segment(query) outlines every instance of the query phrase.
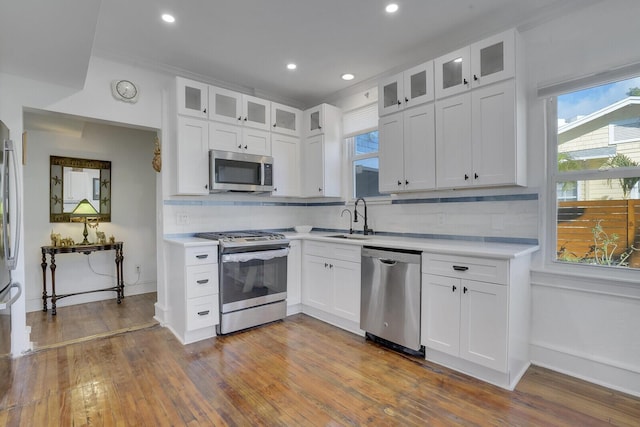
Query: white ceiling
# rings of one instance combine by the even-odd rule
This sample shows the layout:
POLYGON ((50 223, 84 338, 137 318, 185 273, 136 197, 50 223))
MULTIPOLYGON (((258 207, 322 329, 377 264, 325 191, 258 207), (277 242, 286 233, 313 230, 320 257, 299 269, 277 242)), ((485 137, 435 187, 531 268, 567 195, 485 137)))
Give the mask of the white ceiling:
POLYGON ((393 71, 397 71, 481 38, 514 26, 526 26, 576 7, 592 4, 593 0, 396 0, 401 9, 394 15, 384 14, 385 0, 37 0, 0 0, 0 72, 20 75, 71 87, 83 88, 90 56, 95 55, 195 78, 301 107, 308 107, 330 98, 337 92, 375 82, 375 78, 393 71), (160 14, 168 11, 177 18, 171 26, 162 22, 160 14), (345 72, 355 73, 356 79, 351 82, 342 81, 339 76, 345 72), (292 72, 284 68, 289 61, 298 63, 298 69, 292 72))

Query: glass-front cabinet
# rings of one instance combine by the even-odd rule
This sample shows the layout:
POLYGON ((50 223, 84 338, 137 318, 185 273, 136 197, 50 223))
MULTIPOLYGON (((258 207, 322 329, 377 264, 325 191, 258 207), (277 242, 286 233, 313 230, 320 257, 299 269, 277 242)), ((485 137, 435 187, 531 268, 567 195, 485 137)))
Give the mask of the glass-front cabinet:
POLYGON ((440 57, 435 60, 435 92, 438 99, 457 94, 474 88, 504 80, 515 76, 515 44, 516 35, 515 30, 511 29, 440 57))
POLYGON ((472 45, 470 50, 471 54, 471 78, 473 87, 489 84, 515 76, 515 30, 508 31, 486 39, 472 45))
POLYGON ((470 88, 469 73, 470 75, 470 47, 466 47, 454 51, 440 57, 435 60, 435 93, 437 98, 441 98, 463 92, 470 88))
POLYGON ((324 105, 322 104, 304 112, 305 118, 305 133, 307 137, 310 136, 318 135, 323 133, 324 119, 325 112, 324 111, 324 105))
POLYGON ((270 124, 270 102, 259 98, 218 87, 210 86, 209 91, 210 108, 209 119, 230 124, 251 126, 258 129, 269 130, 270 124))
POLYGON ((273 102, 271 104, 271 118, 272 124, 271 131, 287 135, 299 137, 301 133, 302 111, 298 109, 273 102))
POLYGON ((382 80, 379 84, 379 116, 383 116, 389 114, 430 101, 434 100, 433 71, 433 61, 429 61, 382 80))
POLYGON ((242 96, 240 93, 218 87, 210 86, 209 90, 210 108, 209 119, 237 125, 241 123, 242 117, 242 96))
POLYGON ((203 83, 198 82, 179 77, 176 78, 177 89, 177 102, 178 114, 206 119, 208 116, 208 85, 203 83))

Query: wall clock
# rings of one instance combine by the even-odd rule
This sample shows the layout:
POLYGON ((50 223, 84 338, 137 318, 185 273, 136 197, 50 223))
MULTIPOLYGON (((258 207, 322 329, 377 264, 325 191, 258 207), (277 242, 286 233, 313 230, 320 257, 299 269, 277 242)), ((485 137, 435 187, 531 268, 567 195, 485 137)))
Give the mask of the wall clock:
POLYGON ((136 85, 132 82, 128 80, 114 80, 111 85, 112 91, 113 96, 118 100, 134 103, 137 102, 139 91, 136 85))

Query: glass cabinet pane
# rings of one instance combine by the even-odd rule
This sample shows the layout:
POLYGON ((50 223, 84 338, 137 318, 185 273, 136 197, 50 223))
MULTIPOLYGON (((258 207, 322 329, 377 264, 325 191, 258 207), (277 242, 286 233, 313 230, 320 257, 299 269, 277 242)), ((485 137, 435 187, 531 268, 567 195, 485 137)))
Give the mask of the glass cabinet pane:
POLYGON ((383 96, 384 108, 389 107, 397 104, 398 100, 398 82, 394 82, 384 86, 384 91, 383 96))
POLYGON ((255 123, 259 123, 266 124, 266 105, 260 104, 254 102, 248 101, 247 104, 247 120, 255 123))
POLYGON ((463 58, 457 58, 442 65, 443 79, 443 88, 445 89, 456 86, 462 84, 462 72, 463 58))
POLYGON ((184 86, 185 94, 185 103, 184 107, 187 109, 200 111, 201 105, 201 97, 202 91, 198 88, 190 87, 188 86, 184 86))
POLYGON ((427 93, 427 82, 426 71, 424 70, 410 76, 410 99, 414 99, 418 97, 423 96, 427 93))
POLYGON ((236 118, 237 106, 237 98, 219 94, 215 94, 215 114, 226 117, 236 118))
POLYGON ((504 70, 504 47, 503 42, 501 42, 487 47, 480 50, 480 71, 482 77, 487 76, 504 70))
POLYGON ((319 130, 321 129, 320 116, 320 111, 318 110, 319 111, 315 111, 310 114, 310 131, 319 130))
POLYGON ((279 109, 275 109, 275 121, 276 127, 280 128, 287 129, 294 131, 296 130, 296 117, 295 113, 279 109))

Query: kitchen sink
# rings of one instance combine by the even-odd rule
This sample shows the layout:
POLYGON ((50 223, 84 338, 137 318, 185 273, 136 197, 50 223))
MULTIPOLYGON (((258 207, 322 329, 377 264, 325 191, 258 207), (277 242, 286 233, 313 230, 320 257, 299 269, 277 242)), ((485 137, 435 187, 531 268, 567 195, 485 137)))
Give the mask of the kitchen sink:
POLYGON ((366 240, 373 236, 369 236, 350 234, 340 234, 336 235, 330 235, 325 237, 342 239, 361 240, 366 240))

